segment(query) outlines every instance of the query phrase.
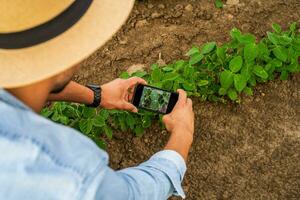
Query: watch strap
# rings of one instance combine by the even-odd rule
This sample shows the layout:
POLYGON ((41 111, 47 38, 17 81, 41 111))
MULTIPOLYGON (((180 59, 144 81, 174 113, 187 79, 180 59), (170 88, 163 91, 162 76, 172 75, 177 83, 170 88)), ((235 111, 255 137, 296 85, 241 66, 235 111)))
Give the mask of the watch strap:
POLYGON ((87 105, 88 107, 92 107, 95 108, 99 106, 101 102, 101 92, 102 90, 100 86, 99 85, 91 84, 87 84, 86 87, 90 88, 94 93, 94 99, 92 104, 87 105))

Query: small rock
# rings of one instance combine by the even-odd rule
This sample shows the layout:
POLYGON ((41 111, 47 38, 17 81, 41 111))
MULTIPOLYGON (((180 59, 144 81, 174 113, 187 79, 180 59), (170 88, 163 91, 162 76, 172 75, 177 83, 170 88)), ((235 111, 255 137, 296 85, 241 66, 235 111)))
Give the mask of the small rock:
POLYGON ((162 13, 155 12, 151 14, 151 18, 153 19, 158 18, 162 16, 162 13))
POLYGON ((119 40, 119 44, 124 45, 128 43, 128 39, 126 38, 120 38, 119 40))
POLYGON ((175 10, 182 10, 183 9, 183 5, 179 4, 178 3, 175 7, 175 10))
POLYGON ((155 6, 153 4, 148 4, 148 9, 151 9, 155 6))
POLYGON ((131 66, 127 69, 127 71, 130 75, 135 72, 140 71, 146 71, 144 69, 147 67, 143 64, 135 64, 131 66))
POLYGON ((227 14, 226 16, 228 20, 232 20, 234 16, 230 14, 227 14))
POLYGON ((144 20, 140 20, 136 22, 135 27, 137 28, 142 27, 147 25, 148 23, 146 19, 142 19, 144 20))
POLYGON ((181 17, 183 13, 181 12, 183 11, 179 10, 172 14, 173 17, 176 18, 181 17))
POLYGON ((262 96, 265 96, 265 93, 261 93, 262 96))
POLYGON ((164 9, 165 7, 165 5, 163 4, 159 4, 158 7, 160 9, 164 9))
POLYGON ((239 0, 227 0, 226 4, 229 5, 235 5, 239 4, 239 0))
POLYGON ((193 10, 193 6, 190 4, 188 4, 185 8, 186 11, 188 12, 192 12, 193 10))

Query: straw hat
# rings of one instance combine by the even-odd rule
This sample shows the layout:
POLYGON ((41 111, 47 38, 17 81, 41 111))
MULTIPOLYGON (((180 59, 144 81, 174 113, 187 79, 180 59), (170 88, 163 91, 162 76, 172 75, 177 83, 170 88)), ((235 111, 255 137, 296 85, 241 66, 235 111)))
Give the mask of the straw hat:
POLYGON ((129 14, 134 4, 134 0, 57 0, 53 1, 37 0, 0 0, 0 87, 9 88, 24 86, 48 78, 61 72, 77 64, 81 61, 86 58, 112 37, 125 21, 129 14))

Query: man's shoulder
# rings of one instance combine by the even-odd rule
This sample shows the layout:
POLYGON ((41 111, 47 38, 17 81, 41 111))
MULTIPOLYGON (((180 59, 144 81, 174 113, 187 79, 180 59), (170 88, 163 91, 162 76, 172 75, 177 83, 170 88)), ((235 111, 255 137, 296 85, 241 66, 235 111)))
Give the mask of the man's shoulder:
POLYGON ((107 154, 96 146, 94 142, 77 131, 73 129, 53 122, 29 110, 17 108, 13 106, 4 103, 0 101, 0 140, 5 138, 12 142, 17 141, 22 141, 26 142, 30 141, 31 144, 38 148, 41 153, 46 153, 52 160, 65 166, 69 166, 82 174, 90 173, 101 165, 107 165, 108 159, 107 154))

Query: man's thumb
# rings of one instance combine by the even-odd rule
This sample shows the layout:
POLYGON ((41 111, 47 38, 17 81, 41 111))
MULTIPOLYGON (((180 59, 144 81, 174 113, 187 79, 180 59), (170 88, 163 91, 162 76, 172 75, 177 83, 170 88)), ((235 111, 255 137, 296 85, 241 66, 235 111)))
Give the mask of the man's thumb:
POLYGON ((128 102, 125 102, 123 105, 123 109, 136 113, 138 112, 138 109, 132 104, 128 102))

